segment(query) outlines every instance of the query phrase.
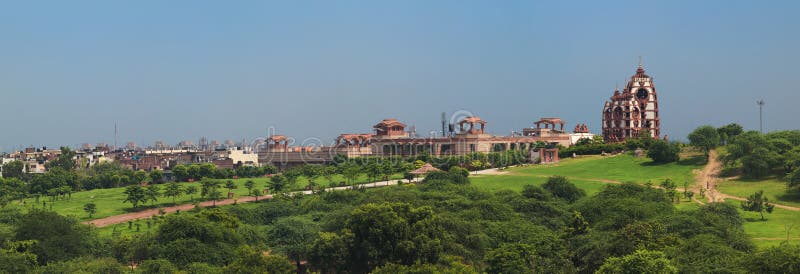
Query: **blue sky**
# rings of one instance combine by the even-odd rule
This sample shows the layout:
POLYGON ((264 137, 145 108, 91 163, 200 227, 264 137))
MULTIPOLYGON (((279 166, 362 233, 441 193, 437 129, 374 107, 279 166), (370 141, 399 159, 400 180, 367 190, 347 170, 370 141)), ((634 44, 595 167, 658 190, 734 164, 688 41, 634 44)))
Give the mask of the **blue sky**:
POLYGON ((0 152, 28 145, 76 145, 82 143, 113 142, 114 122, 119 124, 119 140, 148 144, 158 140, 173 143, 205 137, 218 140, 263 137, 268 127, 299 139, 314 137, 328 142, 341 133, 368 132, 381 118, 396 117, 424 133, 439 128, 439 113, 466 110, 488 120, 487 130, 500 135, 532 125, 539 117, 562 117, 571 129, 575 123, 587 123, 593 132, 599 132, 602 103, 635 71, 639 54, 658 89, 663 130, 674 139, 685 139, 686 134, 698 125, 737 122, 749 129, 758 129, 757 98, 765 99, 765 128, 769 130, 798 128, 800 90, 795 83, 800 72, 800 22, 798 1, 584 1, 282 1, 184 1, 0 1, 0 152))

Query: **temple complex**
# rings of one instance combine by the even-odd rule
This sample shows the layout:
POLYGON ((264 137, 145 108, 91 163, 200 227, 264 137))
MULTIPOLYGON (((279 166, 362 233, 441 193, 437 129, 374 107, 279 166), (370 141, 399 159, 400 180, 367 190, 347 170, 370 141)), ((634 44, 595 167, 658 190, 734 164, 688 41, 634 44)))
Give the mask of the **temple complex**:
POLYGON ((522 129, 523 134, 513 134, 509 136, 499 136, 486 133, 488 122, 477 116, 468 116, 455 123, 454 135, 439 137, 418 137, 408 131, 406 125, 396 119, 384 119, 374 125, 372 133, 347 133, 338 136, 332 146, 314 147, 290 147, 291 138, 283 135, 274 135, 267 138, 263 148, 258 151, 259 163, 268 163, 281 167, 307 163, 318 163, 331 162, 336 155, 344 155, 350 158, 370 156, 412 156, 424 154, 435 156, 443 156, 466 155, 470 153, 487 153, 511 150, 523 150, 531 152, 531 160, 544 163, 558 162, 557 145, 566 146, 573 145, 578 138, 590 138, 594 135, 588 132, 588 128, 584 123, 578 126, 581 132, 571 133, 565 131, 566 122, 558 118, 543 118, 533 123, 535 127, 522 129), (543 143, 548 149, 542 148, 543 143))
POLYGON ((654 138, 659 138, 660 134, 660 120, 658 114, 658 103, 656 90, 652 78, 646 74, 641 61, 635 73, 630 79, 622 91, 617 88, 614 92, 609 101, 605 101, 602 118, 602 131, 605 141, 610 142, 620 142, 624 141, 628 138, 635 138, 640 136, 645 133, 654 138))
POLYGON ((465 155, 471 153, 483 153, 498 152, 508 150, 524 150, 535 147, 537 143, 560 144, 564 146, 570 146, 570 135, 561 131, 545 129, 537 125, 538 131, 533 131, 526 135, 520 136, 497 136, 486 133, 486 121, 476 116, 469 116, 457 122, 458 130, 453 136, 420 138, 410 136, 405 132, 403 123, 387 124, 385 120, 374 126, 376 136, 372 140, 372 154, 378 156, 412 156, 422 154, 427 154, 435 156, 458 155, 465 155), (383 132, 395 132, 394 135, 382 135, 383 132))

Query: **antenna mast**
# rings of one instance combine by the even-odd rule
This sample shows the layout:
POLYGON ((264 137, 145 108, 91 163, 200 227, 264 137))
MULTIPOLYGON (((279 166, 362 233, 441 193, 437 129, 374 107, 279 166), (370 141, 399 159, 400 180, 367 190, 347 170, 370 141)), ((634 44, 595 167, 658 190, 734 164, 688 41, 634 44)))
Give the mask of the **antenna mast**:
POLYGON ((759 115, 760 131, 763 135, 763 108, 765 104, 765 100, 761 99, 756 102, 759 107, 759 115))

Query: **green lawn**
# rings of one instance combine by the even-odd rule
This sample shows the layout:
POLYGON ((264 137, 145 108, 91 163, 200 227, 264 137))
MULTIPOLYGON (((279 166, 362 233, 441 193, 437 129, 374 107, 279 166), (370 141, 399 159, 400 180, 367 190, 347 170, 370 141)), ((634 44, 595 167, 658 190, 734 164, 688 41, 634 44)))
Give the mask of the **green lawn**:
POLYGON ((786 239, 787 235, 787 226, 793 226, 789 232, 791 238, 790 242, 794 244, 800 244, 800 212, 777 208, 770 214, 765 213, 766 221, 762 221, 760 215, 756 212, 748 212, 741 210, 739 201, 729 200, 725 201, 737 207, 742 217, 745 221, 744 228, 747 234, 753 237, 753 241, 759 248, 778 245, 786 239))
MULTIPOLYGON (((34 206, 40 208, 45 207, 63 215, 74 216, 83 221, 100 218, 132 212, 132 208, 131 204, 122 202, 126 197, 124 193, 125 187, 120 188, 102 189, 98 189, 73 193, 69 199, 60 199, 53 203, 46 197, 39 198, 39 204, 32 198, 24 200, 24 206, 29 208, 34 206), (83 206, 91 202, 96 203, 97 211, 91 219, 88 216, 83 210, 83 206)), ((236 197, 247 196, 248 192, 244 185, 246 181, 252 180, 256 183, 256 187, 261 189, 266 188, 266 184, 270 179, 266 177, 258 178, 244 178, 231 180, 237 185, 237 189, 232 190, 236 197)), ((172 199, 168 197, 160 197, 154 204, 148 203, 144 205, 140 205, 137 210, 170 206, 174 205, 172 199)), ((301 190, 309 181, 305 178, 301 176, 291 190, 301 190)), ((187 195, 183 195, 176 198, 176 204, 180 204, 191 203, 191 198, 187 195)), ((195 185, 198 189, 198 193, 193 195, 195 200, 200 200, 199 193, 201 186, 199 182, 187 183, 181 183, 184 187, 188 185, 195 185)), ((323 178, 317 178, 316 181, 319 185, 327 187, 329 183, 323 178)), ((340 174, 333 177, 334 182, 346 181, 340 174)), ((362 175, 357 181, 359 183, 364 183, 368 181, 367 175, 362 175)), ((389 179, 398 179, 402 177, 400 174, 391 175, 389 179)), ((224 196, 228 189, 221 188, 221 190, 224 196)), ((160 186, 163 193, 164 184, 160 186)), ((226 180, 222 179, 223 185, 226 180)))
MULTIPOLYGON (((510 190, 520 192, 524 186, 529 184, 538 186, 544 183, 547 179, 546 177, 536 176, 528 174, 524 174, 512 173, 514 174, 500 175, 476 175, 470 177, 471 183, 475 186, 480 189, 491 191, 510 190)), ((592 195, 600 191, 607 183, 595 181, 570 179, 570 181, 580 188, 586 191, 587 195, 592 195)))
POLYGON ((681 162, 661 165, 654 164, 647 158, 637 158, 628 154, 614 156, 587 156, 563 159, 560 163, 548 165, 531 165, 506 169, 507 174, 499 175, 476 175, 471 177, 472 184, 479 188, 489 190, 511 190, 520 191, 525 184, 539 185, 545 182, 548 176, 559 175, 564 176, 591 195, 600 191, 605 184, 616 182, 630 182, 645 183, 649 181, 656 185, 668 177, 680 185, 684 182, 694 183, 694 175, 693 170, 704 167, 704 160, 701 156, 691 155, 681 162))
POLYGON ((661 164, 655 164, 648 158, 644 157, 638 158, 628 154, 613 156, 591 156, 574 159, 565 159, 560 163, 552 165, 539 165, 520 168, 522 173, 541 175, 557 175, 585 179, 598 179, 629 182, 645 183, 649 181, 656 185, 665 179, 670 178, 680 186, 684 182, 694 182, 693 169, 703 168, 705 161, 702 156, 697 155, 689 156, 677 163, 661 164))
POLYGON ((769 200, 775 203, 793 206, 800 206, 800 193, 791 192, 787 192, 787 183, 775 177, 762 180, 753 180, 741 179, 721 181, 718 185, 718 190, 723 193, 746 198, 759 190, 763 190, 769 200))

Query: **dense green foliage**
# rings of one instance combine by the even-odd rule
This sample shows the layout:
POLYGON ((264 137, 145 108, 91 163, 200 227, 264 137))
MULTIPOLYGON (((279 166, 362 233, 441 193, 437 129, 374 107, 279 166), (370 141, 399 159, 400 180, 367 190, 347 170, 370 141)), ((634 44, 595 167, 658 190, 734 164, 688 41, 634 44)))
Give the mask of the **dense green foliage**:
POLYGON ((709 151, 717 147, 720 143, 720 137, 719 133, 715 127, 709 126, 701 126, 696 129, 688 135, 691 145, 699 148, 705 152, 708 156, 709 151))
MULTIPOLYGON (((462 171, 455 169, 449 172, 432 173, 418 185, 401 185, 369 190, 323 191, 313 195, 288 196, 252 205, 197 210, 155 218, 156 228, 136 235, 101 238, 86 226, 51 212, 35 210, 25 214, 6 211, 0 220, 1 261, 13 261, 5 269, 50 273, 86 271, 91 272, 122 273, 127 265, 137 265, 136 273, 168 273, 179 270, 189 273, 292 273, 297 270, 325 273, 512 273, 591 273, 599 270, 603 273, 647 273, 653 269, 666 270, 658 273, 683 272, 738 272, 773 267, 749 259, 750 255, 760 256, 742 229, 743 220, 732 205, 712 202, 695 210, 676 210, 666 190, 633 184, 608 185, 595 195, 588 196, 564 177, 552 177, 539 187, 531 185, 518 192, 509 191, 487 192, 474 188, 462 171)), ((784 257, 799 256, 796 248, 784 248, 770 252, 784 257)))
POLYGON ((680 160, 679 154, 681 149, 679 144, 674 142, 670 143, 660 140, 655 140, 647 152, 647 156, 652 159, 656 163, 665 163, 676 162, 680 160))
POLYGON ((728 168, 741 167, 742 174, 746 177, 751 178, 763 178, 772 175, 787 176, 790 188, 798 185, 792 183, 792 173, 800 167, 800 130, 793 130, 789 131, 777 131, 764 134, 754 131, 749 131, 728 139, 727 154, 721 158, 728 168))

